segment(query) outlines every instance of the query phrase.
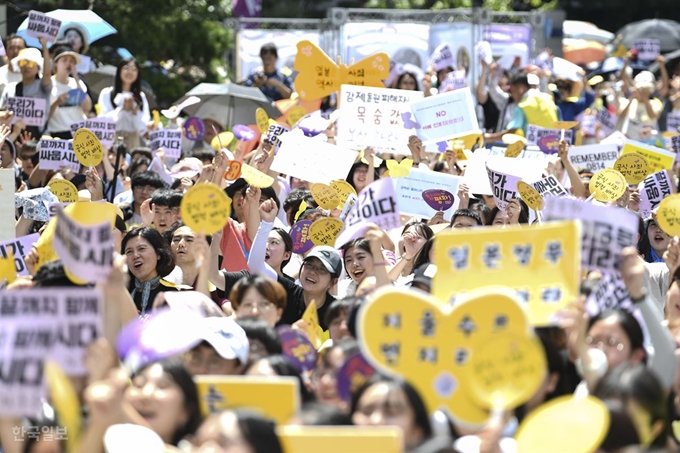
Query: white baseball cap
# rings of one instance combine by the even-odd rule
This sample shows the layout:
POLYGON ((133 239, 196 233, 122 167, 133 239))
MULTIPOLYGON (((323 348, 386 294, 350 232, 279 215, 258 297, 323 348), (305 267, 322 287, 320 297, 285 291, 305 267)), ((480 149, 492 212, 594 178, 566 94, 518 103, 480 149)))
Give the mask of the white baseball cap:
POLYGON ((243 328, 236 323, 233 319, 224 317, 209 317, 203 319, 203 323, 200 335, 202 339, 209 343, 222 358, 229 360, 238 359, 241 364, 247 363, 249 350, 249 342, 246 334, 243 328))

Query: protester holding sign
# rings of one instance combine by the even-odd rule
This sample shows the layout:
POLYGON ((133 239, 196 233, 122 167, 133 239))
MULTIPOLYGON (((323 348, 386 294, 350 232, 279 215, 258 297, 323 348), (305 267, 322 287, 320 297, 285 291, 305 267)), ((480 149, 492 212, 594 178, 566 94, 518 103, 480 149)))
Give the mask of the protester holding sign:
POLYGON ((52 88, 51 105, 49 115, 48 128, 52 137, 66 139, 72 139, 71 125, 85 120, 92 107, 92 100, 86 95, 87 87, 79 78, 76 67, 80 62, 80 56, 70 48, 64 47, 54 56, 55 74, 52 78, 53 90, 52 88))
POLYGON ((654 218, 649 218, 644 221, 644 232, 640 237, 637 247, 640 254, 647 263, 663 262, 663 255, 666 251, 672 238, 660 228, 654 218))
POLYGON ((643 133, 645 128, 652 128, 656 127, 658 118, 663 107, 660 100, 654 97, 656 80, 653 74, 647 71, 643 71, 636 76, 634 80, 634 86, 632 92, 632 96, 630 100, 622 99, 618 115, 624 122, 622 130, 627 136, 635 140, 638 140, 644 137, 643 133))

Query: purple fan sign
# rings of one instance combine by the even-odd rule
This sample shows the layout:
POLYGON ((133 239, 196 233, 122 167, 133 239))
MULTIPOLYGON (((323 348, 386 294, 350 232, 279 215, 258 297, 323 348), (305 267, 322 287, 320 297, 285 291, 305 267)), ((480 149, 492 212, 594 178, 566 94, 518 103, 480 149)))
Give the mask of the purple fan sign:
POLYGON ((342 366, 339 371, 337 377, 337 392, 344 402, 350 402, 354 393, 364 384, 373 377, 376 371, 366 360, 360 352, 349 357, 342 366))
POLYGON ((239 140, 244 141, 248 141, 252 140, 256 137, 256 133, 250 128, 244 125, 234 125, 233 130, 234 137, 235 137, 239 140))
POLYGON ((289 232, 293 242, 293 252, 297 254, 303 254, 310 250, 314 245, 309 234, 309 232, 312 222, 311 220, 303 220, 295 223, 289 232))
POLYGON ((556 154, 558 151, 560 139, 560 136, 556 134, 549 134, 551 135, 546 135, 541 138, 538 142, 538 146, 543 153, 548 154, 556 154))
POLYGON ((433 209, 440 211, 445 211, 451 208, 455 201, 453 194, 445 190, 441 189, 430 189, 422 192, 422 196, 425 202, 433 209))
POLYGON ((288 326, 282 326, 277 329, 282 345, 284 355, 289 358, 298 371, 302 373, 306 371, 313 370, 316 364, 317 358, 317 351, 306 336, 303 333, 288 326))
POLYGON ((190 117, 185 120, 183 127, 184 132, 187 139, 193 141, 198 141, 204 138, 205 132, 205 124, 200 118, 196 117, 190 117))

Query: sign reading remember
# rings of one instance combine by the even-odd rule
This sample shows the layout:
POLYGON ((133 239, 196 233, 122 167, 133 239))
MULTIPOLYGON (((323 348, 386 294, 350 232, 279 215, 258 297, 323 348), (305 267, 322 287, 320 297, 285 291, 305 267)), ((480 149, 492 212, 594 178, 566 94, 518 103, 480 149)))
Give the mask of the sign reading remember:
POLYGON ((350 149, 361 150, 371 147, 379 151, 394 152, 408 154, 407 145, 410 132, 404 128, 402 113, 409 112, 411 103, 422 98, 422 92, 382 88, 376 88, 348 85, 342 85, 340 96, 340 114, 337 125, 337 142, 339 146, 350 149))
POLYGON ((43 394, 43 367, 46 357, 55 360, 67 375, 75 376, 87 374, 83 361, 87 347, 103 334, 102 321, 102 301, 100 293, 94 288, 51 288, 0 292, 0 338, 2 342, 2 372, 0 376, 0 416, 20 416, 37 414, 42 408, 41 398, 43 394))

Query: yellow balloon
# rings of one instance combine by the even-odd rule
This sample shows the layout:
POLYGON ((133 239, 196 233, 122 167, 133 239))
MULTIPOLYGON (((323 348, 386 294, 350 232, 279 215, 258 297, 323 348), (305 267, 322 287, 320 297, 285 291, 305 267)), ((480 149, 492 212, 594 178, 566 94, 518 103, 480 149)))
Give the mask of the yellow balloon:
POLYGON ((74 451, 80 436, 82 425, 82 413, 79 400, 76 392, 72 385, 70 380, 56 362, 49 360, 44 363, 44 374, 50 393, 50 398, 60 424, 67 429, 67 440, 66 438, 67 451, 71 452, 74 451))
POLYGON ((103 160, 104 154, 104 147, 94 133, 88 129, 82 128, 76 131, 73 138, 73 148, 77 158, 82 165, 88 167, 95 167, 103 160))
POLYGON ((196 232, 208 235, 214 234, 221 230, 225 226, 228 221, 231 210, 231 200, 219 186, 211 183, 203 183, 194 186, 185 193, 180 206, 181 216, 184 223, 196 232))
POLYGON ((211 141, 211 146, 214 150, 218 151, 222 148, 228 148, 231 143, 234 139, 233 133, 229 131, 223 132, 214 137, 211 141))
POLYGON ((64 179, 58 179, 56 180, 52 180, 49 184, 49 191, 53 193, 58 198, 61 203, 70 203, 78 201, 78 190, 73 183, 68 180, 64 179))
POLYGON ((610 202, 619 199, 625 192, 627 185, 625 177, 619 172, 613 169, 605 169, 596 173, 591 179, 589 186, 589 190, 596 200, 603 202, 610 202))

